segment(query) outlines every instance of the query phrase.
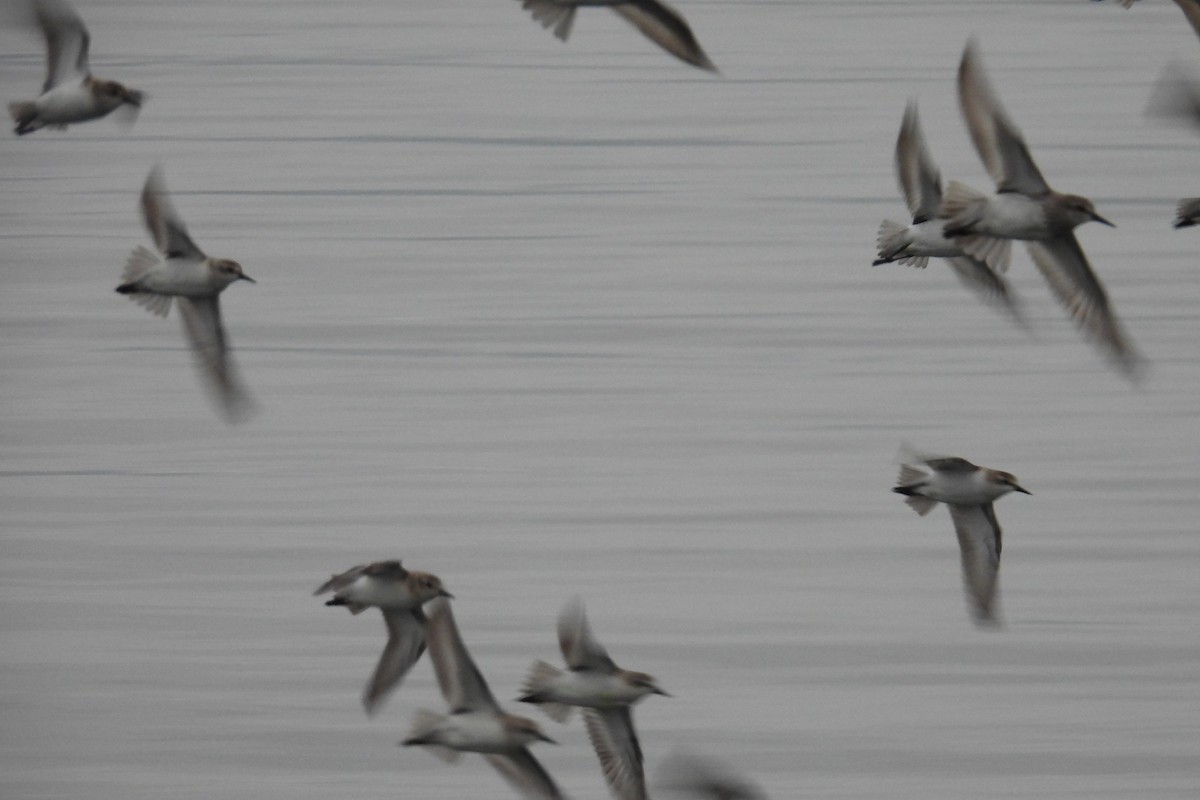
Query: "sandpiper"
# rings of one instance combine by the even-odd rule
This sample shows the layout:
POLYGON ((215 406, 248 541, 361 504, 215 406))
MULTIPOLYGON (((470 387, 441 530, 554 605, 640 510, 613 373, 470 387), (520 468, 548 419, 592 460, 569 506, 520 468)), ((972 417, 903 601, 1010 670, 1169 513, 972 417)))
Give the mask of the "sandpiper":
POLYGON ((959 241, 947 238, 943 233, 944 221, 936 218, 943 198, 940 175, 930 156, 920 124, 915 101, 910 101, 906 108, 895 149, 895 166, 899 185, 912 216, 912 225, 903 225, 887 219, 881 223, 877 240, 878 256, 873 265, 895 262, 920 268, 925 268, 931 256, 946 259, 961 282, 987 303, 1005 311, 1024 326, 1024 321, 1015 297, 1000 273, 1007 269, 1012 240, 982 237, 978 245, 986 250, 986 262, 964 252, 959 241))
POLYGON ((974 39, 965 46, 959 70, 958 83, 960 106, 977 151, 998 189, 990 197, 954 181, 948 185, 939 214, 946 219, 945 236, 962 238, 962 247, 977 257, 981 255, 970 235, 1024 240, 1033 259, 1054 292, 1076 322, 1123 374, 1136 380, 1144 363, 1127 339, 1100 282, 1092 270, 1072 230, 1088 220, 1113 225, 1097 213, 1088 198, 1056 192, 1045 181, 1029 153, 1021 133, 1009 119, 986 78, 974 39))
POLYGON ((117 290, 158 316, 166 317, 174 300, 179 310, 185 333, 209 382, 228 420, 234 422, 243 418, 253 405, 236 374, 220 314, 218 295, 233 282, 241 281, 254 282, 235 260, 208 258, 190 238, 184 224, 172 205, 163 182, 160 168, 155 166, 148 175, 141 196, 143 220, 159 252, 166 260, 161 261, 146 248, 139 246, 130 255, 117 290))
POLYGON ((682 15, 664 2, 657 0, 522 0, 523 8, 530 10, 534 19, 547 28, 553 27, 555 35, 564 42, 568 39, 576 11, 580 6, 609 7, 628 21, 644 35, 663 49, 686 63, 711 72, 719 71, 705 53, 682 15))
POLYGON ((440 758, 453 763, 462 752, 479 752, 519 794, 532 800, 562 800, 563 795, 547 772, 528 750, 527 745, 537 741, 552 742, 533 720, 504 712, 499 706, 463 643, 448 602, 442 597, 431 602, 426 629, 426 636, 438 683, 450 709, 449 715, 420 710, 416 715, 410 736, 400 743, 405 746, 424 745, 440 758))
POLYGON ((66 125, 102 117, 126 104, 136 112, 144 101, 144 94, 116 82, 92 77, 88 63, 89 33, 74 8, 65 0, 36 0, 33 4, 34 15, 46 41, 47 53, 47 75, 40 96, 31 101, 12 102, 7 107, 16 125, 15 134, 24 135, 48 126, 65 129, 66 125))
POLYGON ((619 668, 593 636, 581 598, 575 597, 566 604, 558 619, 559 645, 569 670, 561 670, 543 661, 535 661, 519 700, 537 704, 552 718, 562 723, 567 720, 573 707, 582 707, 588 733, 609 785, 620 800, 645 800, 646 794, 642 753, 633 724, 631 706, 640 699, 651 694, 669 695, 658 686, 651 675, 619 668))
POLYGON ((921 454, 904 444, 901 449, 898 484, 892 491, 906 496, 906 502, 921 516, 927 515, 940 501, 948 506, 960 546, 964 583, 975 622, 980 625, 997 624, 996 597, 1002 538, 1001 529, 993 509, 994 500, 1014 491, 1029 494, 1011 473, 978 466, 962 458, 921 454))
POLYGON ((326 602, 326 606, 345 606, 353 614, 358 614, 370 607, 380 607, 388 632, 388 639, 375 670, 363 693, 362 702, 368 714, 375 714, 385 697, 397 687, 425 649, 425 616, 422 610, 423 604, 437 597, 453 597, 443 587, 441 580, 430 573, 405 570, 397 559, 356 566, 344 572, 334 575, 315 591, 314 596, 333 591, 334 597, 326 602))

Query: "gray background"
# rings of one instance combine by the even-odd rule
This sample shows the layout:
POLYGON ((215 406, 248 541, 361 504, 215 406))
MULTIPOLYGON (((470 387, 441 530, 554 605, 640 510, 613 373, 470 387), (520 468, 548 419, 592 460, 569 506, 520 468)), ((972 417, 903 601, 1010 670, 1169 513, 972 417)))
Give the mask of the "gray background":
MULTIPOLYGON (((450 767, 422 752, 397 748, 415 709, 444 707, 425 659, 375 720, 364 717, 357 699, 384 639, 377 613, 354 618, 308 595, 332 570, 391 556, 446 580, 466 642, 500 698, 513 698, 532 659, 558 660, 553 620, 569 595, 582 594, 598 635, 619 663, 653 673, 675 697, 649 699, 636 710, 649 772, 675 748, 714 753, 747 771, 777 798, 1193 798, 1200 782, 1200 599, 1197 233, 1169 229, 1175 199, 1200 193, 1197 135, 1142 113, 1168 56, 1200 67, 1197 39, 1173 3, 1003 2, 679 1, 723 78, 680 65, 606 10, 584 9, 569 44, 558 42, 512 0, 78 2, 93 37, 92 69, 152 94, 132 131, 109 120, 23 137, 1 135, 0 450, 0 795, 6 798, 448 798, 513 796, 479 757, 450 767), (1113 374, 1070 324, 1019 246, 1009 274, 1033 321, 1032 336, 974 301, 943 266, 870 268, 879 219, 906 217, 892 174, 892 149, 906 99, 918 97, 931 148, 946 177, 989 186, 955 107, 954 70, 972 31, 996 86, 1052 185, 1089 196, 1118 229, 1087 225, 1078 234, 1152 371, 1140 389, 1113 374), (136 196, 156 160, 196 241, 212 255, 237 258, 259 285, 237 284, 221 298, 242 373, 262 408, 247 425, 227 428, 205 399, 175 319, 159 320, 113 292, 129 250, 146 243, 136 196), (900 440, 1015 472, 1035 496, 1004 499, 1003 633, 978 632, 967 619, 952 528, 944 510, 919 519, 890 490, 900 440)), ((581 726, 542 722, 563 745, 536 750, 567 792, 582 799, 608 796, 581 726)), ((44 77, 37 33, 0 28, 0 98, 31 98, 44 77)))

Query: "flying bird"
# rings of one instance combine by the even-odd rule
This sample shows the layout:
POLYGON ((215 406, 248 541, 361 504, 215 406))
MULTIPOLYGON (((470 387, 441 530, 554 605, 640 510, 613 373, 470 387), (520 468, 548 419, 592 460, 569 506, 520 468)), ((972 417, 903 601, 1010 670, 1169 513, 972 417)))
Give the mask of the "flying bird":
POLYGON ((642 752, 633 724, 631 708, 634 703, 651 694, 667 695, 649 674, 619 668, 612 660, 604 647, 597 642, 589 625, 582 600, 576 596, 565 605, 558 619, 558 635, 560 648, 568 669, 561 670, 543 661, 535 662, 524 687, 520 701, 538 704, 553 719, 560 722, 567 720, 573 707, 581 707, 589 737, 600 761, 603 773, 613 792, 619 800, 645 800, 646 794, 642 752))
POLYGON ((163 181, 160 168, 156 166, 149 173, 141 195, 143 221, 163 260, 141 245, 130 255, 117 290, 158 316, 166 317, 174 300, 178 308, 185 332, 210 387, 228 421, 241 421, 254 405, 236 374, 220 315, 219 296, 231 283, 242 281, 254 282, 236 260, 209 258, 191 239, 182 220, 173 207, 163 181))
POLYGON ((423 604, 438 597, 453 597, 444 589, 440 578, 429 573, 405 570, 397 559, 356 566, 340 574, 335 574, 315 591, 314 596, 333 591, 334 595, 325 605, 347 607, 352 614, 358 614, 370 607, 380 608, 388 633, 388 639, 374 672, 363 692, 362 702, 368 714, 375 714, 384 698, 396 688, 425 650, 425 616, 422 610, 423 604))
POLYGON ((430 602, 426 636, 438 683, 450 710, 449 715, 420 710, 416 715, 410 736, 400 743, 405 746, 426 746, 437 756, 449 762, 456 761, 462 752, 479 752, 520 795, 531 800, 562 800, 564 796, 548 773, 526 747, 534 741, 552 742, 533 720, 504 712, 499 706, 463 643, 449 604, 443 597, 430 602))
POLYGON ((1100 281, 1091 268, 1072 230, 1089 220, 1116 227, 1096 212, 1090 200, 1081 196, 1057 192, 1048 185, 1031 156, 1019 130, 1008 117, 988 81, 974 40, 968 41, 959 67, 958 84, 960 107, 978 154, 997 186, 996 193, 988 196, 956 182, 949 183, 939 215, 946 219, 944 234, 951 238, 960 238, 964 250, 978 257, 985 255, 975 248, 980 236, 1025 240, 1029 253, 1054 293, 1075 322, 1119 371, 1136 381, 1145 364, 1126 336, 1100 281))
POLYGON ((135 114, 145 99, 145 94, 114 81, 97 78, 92 75, 88 63, 89 33, 74 8, 65 0, 34 0, 32 7, 35 19, 46 41, 47 55, 47 75, 40 95, 34 100, 9 103, 8 109, 18 135, 24 135, 45 127, 65 128, 69 124, 100 118, 123 106, 129 106, 135 114))
POLYGON ((906 108, 895 150, 895 165, 899 186, 912 216, 912 224, 904 225, 886 219, 881 224, 877 240, 878 257, 873 266, 895 262, 921 268, 925 268, 930 257, 945 258, 959 280, 985 302, 1006 312, 1020 324, 1025 324, 1017 301, 1001 273, 1008 268, 1011 240, 981 237, 978 245, 984 249, 986 261, 967 254, 959 241, 944 236, 944 222, 936 217, 943 201, 940 175, 930 156, 920 124, 916 102, 910 101, 906 108))
POLYGON ((1020 486, 1015 476, 1010 473, 978 466, 960 457, 934 456, 918 453, 906 445, 901 448, 898 484, 892 491, 906 496, 906 503, 920 515, 925 517, 940 501, 948 506, 960 546, 964 584, 974 620, 979 625, 998 625, 996 598, 1002 541, 1002 532, 993 508, 993 501, 1011 492, 1032 493, 1020 486))
POLYGON ((523 8, 530 10, 534 19, 541 23, 544 28, 553 28, 555 35, 564 42, 568 39, 577 9, 584 6, 608 7, 628 21, 645 36, 666 51, 686 63, 711 72, 719 71, 705 53, 682 15, 670 6, 659 0, 522 0, 523 8))

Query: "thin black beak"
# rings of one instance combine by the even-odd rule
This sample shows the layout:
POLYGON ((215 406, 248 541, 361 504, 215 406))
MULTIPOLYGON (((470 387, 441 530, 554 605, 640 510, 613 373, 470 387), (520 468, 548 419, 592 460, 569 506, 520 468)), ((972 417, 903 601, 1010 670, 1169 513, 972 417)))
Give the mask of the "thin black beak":
POLYGON ((258 283, 254 279, 244 274, 239 276, 239 280, 243 280, 252 283, 258 283))
POLYGON ((1012 490, 1018 492, 1026 494, 1032 496, 1033 493, 1016 484, 1011 484, 1012 490))
POLYGON ((438 595, 449 599, 455 599, 454 595, 443 589, 438 591, 438 595))
POLYGON ((665 697, 672 697, 674 696, 658 687, 653 687, 652 689, 653 693, 658 694, 665 697))
POLYGON ((1092 212, 1091 217, 1092 215, 1093 220, 1100 223, 1110 227, 1116 228, 1116 225, 1100 215, 1098 213, 1092 212))

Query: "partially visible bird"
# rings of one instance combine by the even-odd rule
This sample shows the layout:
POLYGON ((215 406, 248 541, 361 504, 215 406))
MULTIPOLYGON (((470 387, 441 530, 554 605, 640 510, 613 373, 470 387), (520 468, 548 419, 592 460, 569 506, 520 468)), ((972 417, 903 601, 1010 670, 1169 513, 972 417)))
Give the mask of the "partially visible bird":
POLYGON ((729 767, 708 757, 690 755, 672 754, 662 762, 657 772, 655 783, 657 791, 677 795, 683 795, 704 800, 767 800, 766 794, 752 782, 729 767))
POLYGON ((895 149, 895 165, 898 182, 912 216, 912 223, 906 226, 887 219, 881 223, 877 240, 878 257, 873 266, 894 262, 925 268, 930 257, 946 258, 958 279, 985 302, 1006 312, 1020 324, 1025 325, 1018 303, 1001 274, 1007 269, 1010 255, 1010 240, 981 237, 977 245, 983 252, 987 262, 964 252, 961 241, 944 236, 944 221, 937 218, 942 201, 941 179, 929 153, 920 124, 915 101, 910 101, 906 108, 895 149))
POLYGON ((42 94, 33 100, 9 103, 8 110, 15 124, 15 134, 24 135, 48 126, 57 128, 102 117, 126 104, 136 113, 145 99, 144 93, 127 87, 117 82, 93 77, 88 64, 89 34, 77 12, 66 0, 33 0, 32 10, 46 42, 47 54, 47 75, 42 88, 42 94))
POLYGON ((504 712, 499 706, 463 643, 449 604, 443 597, 430 602, 426 636, 439 687, 450 708, 449 715, 420 710, 416 715, 410 736, 400 743, 405 746, 426 746, 437 756, 449 762, 456 761, 462 752, 479 752, 519 794, 531 800, 561 800, 564 796, 548 773, 526 747, 534 741, 552 742, 533 720, 504 712))
POLYGON ((556 36, 564 42, 568 39, 577 9, 586 6, 608 7, 627 20, 645 36, 666 51, 686 63, 711 72, 719 71, 705 53, 682 15, 662 0, 522 0, 523 8, 530 10, 534 19, 547 28, 553 28, 556 36))
POLYGON ((565 605, 558 619, 559 644, 568 669, 563 671, 543 661, 535 662, 524 687, 520 701, 538 704, 552 719, 563 723, 567 720, 573 707, 582 707, 586 728, 610 788, 620 800, 645 800, 646 792, 642 753, 633 723, 631 708, 634 703, 651 694, 667 695, 649 674, 619 668, 592 634, 581 598, 575 597, 565 605))

